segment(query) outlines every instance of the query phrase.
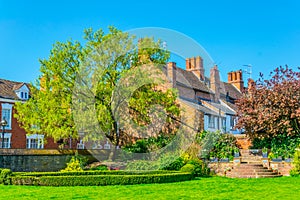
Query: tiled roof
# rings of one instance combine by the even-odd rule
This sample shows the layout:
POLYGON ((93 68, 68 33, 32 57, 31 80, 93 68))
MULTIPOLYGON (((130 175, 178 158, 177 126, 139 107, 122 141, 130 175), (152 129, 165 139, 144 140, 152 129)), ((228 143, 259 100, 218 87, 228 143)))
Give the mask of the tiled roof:
POLYGON ((228 91, 228 95, 234 99, 238 99, 240 98, 242 94, 241 93, 236 87, 229 83, 223 82, 225 88, 225 92, 227 92, 223 95, 227 95, 226 94, 228 91))
MULTIPOLYGON (((209 87, 210 83, 210 79, 209 77, 205 77, 205 81, 201 81, 193 72, 184 70, 184 69, 177 67, 176 68, 176 82, 177 88, 182 99, 191 98, 190 95, 191 96, 195 95, 195 91, 200 91, 206 93, 214 94, 214 90, 213 92, 209 87)), ((234 115, 237 108, 235 104, 234 106, 234 100, 239 99, 242 95, 242 93, 233 85, 229 83, 225 82, 221 82, 220 89, 220 95, 221 99, 226 105, 221 105, 218 103, 209 102, 210 105, 222 110, 223 111, 228 114, 234 115), (230 102, 226 101, 230 99, 230 102), (228 107, 226 107, 227 104, 228 107)), ((165 74, 166 72, 166 67, 163 68, 165 74)), ((204 107, 202 106, 198 106, 199 108, 206 109, 201 107, 204 107)), ((194 106, 198 104, 193 105, 194 106)))
POLYGON ((189 85, 194 89, 206 92, 209 92, 209 88, 205 85, 205 83, 199 80, 200 79, 196 77, 193 72, 184 70, 178 67, 177 66, 177 71, 176 76, 177 82, 178 82, 185 85, 189 85))
POLYGON ((2 79, 0 79, 0 98, 10 99, 15 100, 20 100, 18 96, 16 95, 15 90, 17 90, 21 88, 25 83, 29 89, 29 85, 26 83, 18 82, 2 79))

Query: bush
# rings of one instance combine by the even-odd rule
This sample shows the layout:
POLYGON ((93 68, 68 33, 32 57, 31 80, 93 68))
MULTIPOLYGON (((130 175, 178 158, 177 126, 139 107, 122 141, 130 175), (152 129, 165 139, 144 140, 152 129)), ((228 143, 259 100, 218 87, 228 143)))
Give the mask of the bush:
POLYGON ((12 173, 10 169, 0 169, 1 170, 0 177, 0 184, 9 185, 11 185, 11 179, 12 173))
POLYGON ((292 165, 293 163, 293 168, 290 172, 290 175, 293 176, 299 176, 300 174, 300 149, 298 148, 297 148, 294 155, 293 161, 292 165))
POLYGON ((157 162, 141 160, 137 160, 139 161, 133 161, 128 163, 126 167, 127 170, 155 170, 159 169, 159 166, 157 162))
POLYGON ((127 164, 126 169, 129 170, 170 170, 177 171, 181 169, 181 167, 185 165, 185 162, 183 158, 182 157, 178 157, 175 153, 175 155, 165 155, 157 160, 158 161, 151 161, 141 160, 130 162, 127 164))
POLYGON ((210 170, 206 164, 206 162, 205 164, 202 160, 196 159, 192 159, 194 160, 190 160, 187 164, 191 164, 194 165, 195 169, 194 167, 194 175, 198 177, 207 176, 211 175, 210 174, 210 170))
POLYGON ((156 137, 150 137, 146 139, 142 139, 138 140, 133 144, 129 144, 123 147, 124 150, 128 152, 139 153, 147 153, 149 152, 158 150, 164 147, 170 143, 174 137, 174 135, 166 135, 162 134, 156 137))
POLYGON ((200 153, 201 158, 207 158, 211 157, 218 158, 229 158, 231 161, 233 158, 234 150, 236 147, 236 138, 231 134, 221 134, 219 130, 215 132, 206 132, 205 136, 200 143, 200 145, 202 149, 200 153))
POLYGON ((183 166, 180 170, 180 171, 185 172, 189 172, 193 174, 194 176, 195 172, 195 166, 192 164, 187 164, 183 166))
POLYGON ((82 186, 105 185, 122 185, 137 184, 160 183, 164 183, 182 181, 191 180, 194 176, 190 173, 178 173, 147 174, 122 175, 87 175, 77 176, 79 175, 73 176, 43 176, 39 177, 25 176, 20 175, 18 176, 12 177, 12 183, 18 185, 32 185, 55 186, 82 186))
POLYGON ((82 164, 81 166, 80 160, 75 157, 72 157, 69 163, 67 163, 67 167, 65 169, 61 170, 62 172, 77 171, 83 171, 82 164))
POLYGON ((286 158, 290 158, 294 156, 295 150, 300 143, 300 137, 298 136, 290 136, 285 133, 283 133, 270 138, 269 137, 261 138, 254 138, 252 142, 252 147, 250 148, 259 149, 266 148, 271 149, 272 154, 274 159, 275 158, 279 157, 286 158))
POLYGON ((160 161, 161 166, 160 167, 161 170, 173 170, 177 171, 181 169, 185 164, 184 159, 182 157, 178 157, 178 158, 174 160, 175 159, 171 156, 169 157, 164 157, 163 160, 160 161))

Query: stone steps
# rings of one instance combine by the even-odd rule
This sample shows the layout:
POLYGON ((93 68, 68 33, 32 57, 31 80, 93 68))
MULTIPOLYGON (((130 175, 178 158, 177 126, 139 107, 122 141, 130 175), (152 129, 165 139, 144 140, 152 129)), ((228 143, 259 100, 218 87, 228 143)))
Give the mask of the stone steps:
POLYGON ((271 170, 263 166, 261 160, 262 156, 261 155, 261 151, 257 150, 241 149, 240 152, 241 163, 239 165, 235 166, 231 170, 231 171, 226 172, 226 176, 232 178, 271 178, 280 177, 283 176, 278 174, 278 173, 271 170))
POLYGON ((264 178, 278 177, 282 176, 277 173, 262 166, 264 165, 261 164, 240 164, 240 165, 235 167, 230 171, 226 173, 227 178, 228 177, 235 178, 264 178))
POLYGON ((273 178, 280 177, 283 175, 240 175, 236 176, 227 176, 230 178, 273 178))

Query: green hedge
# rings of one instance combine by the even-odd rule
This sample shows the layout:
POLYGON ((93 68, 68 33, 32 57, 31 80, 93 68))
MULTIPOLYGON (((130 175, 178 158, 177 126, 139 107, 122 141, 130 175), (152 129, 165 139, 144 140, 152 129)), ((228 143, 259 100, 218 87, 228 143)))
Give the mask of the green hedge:
POLYGON ((18 172, 14 173, 14 175, 19 176, 32 176, 36 177, 49 176, 70 176, 89 175, 128 175, 147 174, 161 174, 178 173, 178 171, 170 171, 162 170, 150 171, 146 170, 132 171, 115 170, 111 171, 106 170, 108 171, 103 170, 99 171, 100 170, 97 170, 93 171, 83 171, 63 172, 21 172, 23 173, 18 172))
POLYGON ((0 184, 9 185, 11 185, 11 181, 12 171, 10 169, 0 168, 0 184))
POLYGON ((177 172, 179 173, 157 174, 146 174, 124 175, 76 175, 54 176, 42 176, 38 177, 32 176, 23 176, 21 175, 12 177, 11 180, 13 185, 32 185, 55 186, 84 186, 107 185, 123 185, 138 184, 161 183, 184 181, 193 179, 193 175, 190 173, 185 173, 177 172))

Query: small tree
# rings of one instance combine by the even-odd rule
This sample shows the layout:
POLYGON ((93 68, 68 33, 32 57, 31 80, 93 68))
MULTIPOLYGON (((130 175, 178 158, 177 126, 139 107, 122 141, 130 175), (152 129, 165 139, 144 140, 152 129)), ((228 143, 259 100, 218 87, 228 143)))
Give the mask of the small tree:
POLYGON ((300 72, 296 72, 286 67, 278 67, 271 73, 271 77, 269 80, 265 80, 262 74, 258 81, 249 86, 248 90, 243 95, 237 102, 238 111, 237 114, 239 118, 237 126, 239 128, 244 128, 247 134, 252 138, 268 138, 275 137, 281 134, 285 134, 289 136, 299 136, 300 132, 300 72))

